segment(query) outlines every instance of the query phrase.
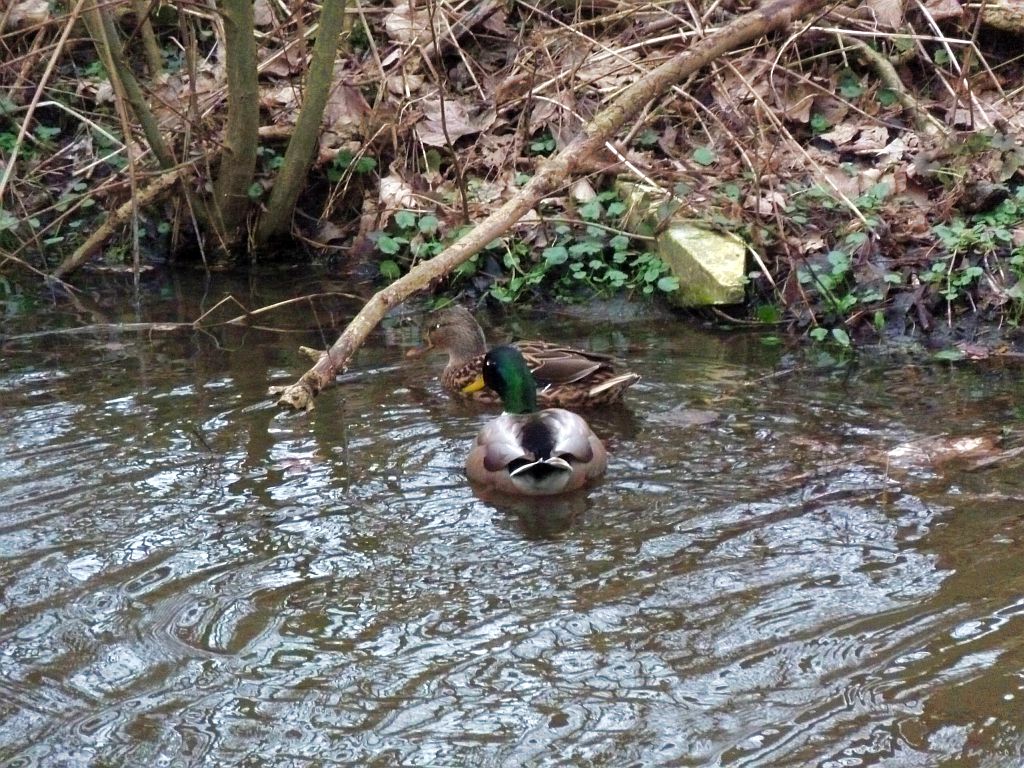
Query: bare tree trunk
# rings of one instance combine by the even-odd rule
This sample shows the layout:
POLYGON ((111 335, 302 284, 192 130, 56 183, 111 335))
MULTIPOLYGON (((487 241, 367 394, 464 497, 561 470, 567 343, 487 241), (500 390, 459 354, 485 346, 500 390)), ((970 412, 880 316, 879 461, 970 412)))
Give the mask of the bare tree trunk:
POLYGON ((238 243, 250 204, 248 192, 254 178, 258 146, 259 112, 257 76, 257 56, 253 5, 251 0, 223 0, 220 4, 224 20, 228 98, 228 112, 224 140, 225 150, 215 184, 214 203, 216 223, 215 228, 223 248, 229 248, 238 243))
POLYGON ((324 0, 319 25, 306 80, 303 105, 264 213, 261 217, 255 237, 257 247, 265 245, 269 239, 289 228, 294 208, 306 180, 319 136, 322 118, 331 89, 333 71, 339 36, 345 19, 346 0, 324 0))
MULTIPOLYGON (((161 166, 166 169, 174 166, 175 159, 161 136, 156 119, 146 101, 141 88, 133 75, 121 49, 120 37, 112 18, 110 8, 106 6, 91 5, 86 7, 84 18, 85 22, 101 60, 108 69, 109 78, 120 80, 121 89, 142 129, 148 143, 161 166)), ((126 135, 123 140, 128 143, 132 138, 126 135)))
POLYGON ((388 310, 418 291, 428 287, 506 231, 540 200, 562 185, 578 165, 613 138, 626 121, 636 116, 647 102, 661 95, 672 86, 725 53, 829 5, 829 0, 773 0, 722 27, 642 77, 622 92, 619 97, 597 115, 571 143, 541 166, 538 173, 517 194, 479 224, 469 233, 432 259, 422 262, 401 278, 373 296, 327 352, 299 380, 282 391, 277 404, 285 407, 308 410, 312 408, 315 396, 345 368, 354 353, 388 310))

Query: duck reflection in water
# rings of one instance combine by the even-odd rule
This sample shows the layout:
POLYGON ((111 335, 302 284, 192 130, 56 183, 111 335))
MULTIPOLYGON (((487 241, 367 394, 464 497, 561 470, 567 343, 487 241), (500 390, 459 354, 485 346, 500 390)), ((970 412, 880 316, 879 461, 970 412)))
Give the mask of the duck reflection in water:
POLYGON ((473 489, 476 497, 500 514, 500 519, 496 515, 496 522, 514 520, 516 525, 527 538, 541 540, 556 538, 568 531, 583 518, 593 505, 586 489, 554 496, 515 496, 502 493, 486 487, 474 484, 473 489))

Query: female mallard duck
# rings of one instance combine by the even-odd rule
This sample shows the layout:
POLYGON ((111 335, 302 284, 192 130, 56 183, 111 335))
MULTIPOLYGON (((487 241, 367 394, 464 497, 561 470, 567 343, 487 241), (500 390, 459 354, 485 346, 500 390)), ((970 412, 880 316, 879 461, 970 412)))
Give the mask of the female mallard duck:
POLYGON ((603 445, 583 419, 575 413, 557 408, 538 410, 536 386, 524 356, 514 346, 499 346, 485 355, 480 376, 467 386, 471 389, 487 386, 498 392, 506 411, 482 428, 466 461, 466 474, 474 482, 505 493, 532 496, 557 494, 576 490, 604 473, 607 465, 607 454, 603 445))
MULTIPOLYGON (((538 387, 537 398, 542 407, 588 408, 606 405, 621 399, 625 391, 641 378, 637 373, 616 371, 610 356, 560 346, 537 340, 523 340, 514 344, 524 357, 538 387)), ((469 396, 479 401, 493 404, 499 401, 497 393, 487 388, 468 393, 465 387, 479 378, 487 346, 483 332, 471 313, 463 307, 455 306, 441 312, 426 333, 426 350, 437 349, 448 353, 449 361, 442 375, 442 384, 450 392, 469 396)))

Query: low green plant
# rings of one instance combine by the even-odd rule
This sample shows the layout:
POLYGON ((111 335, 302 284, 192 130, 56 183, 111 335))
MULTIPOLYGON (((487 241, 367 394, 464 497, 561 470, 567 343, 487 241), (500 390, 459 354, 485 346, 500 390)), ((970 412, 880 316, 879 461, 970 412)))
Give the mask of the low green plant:
POLYGON ((827 328, 818 326, 811 329, 807 334, 815 341, 821 343, 832 343, 844 349, 850 349, 852 346, 852 342, 848 333, 843 329, 839 327, 827 328))
POLYGON ((440 223, 436 216, 430 213, 424 214, 409 210, 398 210, 392 218, 392 226, 389 230, 376 233, 375 242, 377 249, 387 257, 378 262, 379 272, 382 278, 390 282, 396 279, 418 260, 432 257, 444 249, 444 243, 438 238, 440 223))
POLYGON ((348 150, 342 150, 336 155, 327 169, 328 180, 332 183, 336 183, 349 174, 367 174, 373 172, 377 166, 376 158, 366 154, 355 154, 348 150))
POLYGON ((839 318, 843 317, 857 304, 859 299, 853 288, 852 264, 850 255, 841 250, 832 250, 826 254, 826 264, 810 263, 798 271, 798 279, 801 284, 815 287, 830 313, 839 318))
POLYGON ((933 231, 942 247, 939 257, 920 276, 921 281, 938 284, 941 295, 951 303, 967 296, 971 289, 985 274, 986 268, 996 270, 999 262, 1004 259, 1011 275, 1018 281, 1006 291, 1010 302, 1010 318, 1016 322, 1024 315, 1024 242, 1014 236, 1024 223, 1024 188, 1019 188, 1015 193, 990 210, 967 219, 959 217, 933 227, 933 231))
POLYGON ((545 156, 550 155, 556 150, 556 142, 550 131, 544 131, 533 138, 529 144, 529 153, 533 155, 538 155, 545 156))
MULTIPOLYGON (((529 242, 513 237, 497 239, 454 271, 456 280, 478 276, 487 264, 490 282, 486 290, 493 299, 503 303, 515 303, 544 286, 561 301, 571 302, 584 300, 595 295, 610 295, 619 291, 637 291, 645 295, 677 290, 679 283, 658 256, 638 246, 643 243, 621 231, 617 226, 625 211, 625 205, 613 191, 606 191, 578 208, 580 220, 555 220, 550 224, 548 245, 539 251, 529 242)), ((384 257, 379 263, 380 276, 386 280, 395 280, 418 259, 432 257, 463 234, 464 228, 443 236, 437 216, 402 209, 394 214, 388 228, 375 234, 376 247, 384 257)))
POLYGON ((646 128, 637 135, 634 140, 637 147, 648 150, 654 149, 657 145, 660 138, 660 134, 651 128, 646 128))
POLYGON ((718 160, 718 156, 711 147, 705 146, 701 146, 694 149, 691 156, 696 163, 702 166, 707 167, 715 164, 718 160))
POLYGON ((257 155, 264 169, 268 171, 277 171, 283 164, 284 160, 284 156, 271 147, 260 146, 257 150, 257 155))
POLYGON ((816 136, 826 132, 832 128, 832 126, 827 117, 821 113, 814 113, 810 119, 809 124, 812 131, 812 135, 816 136))

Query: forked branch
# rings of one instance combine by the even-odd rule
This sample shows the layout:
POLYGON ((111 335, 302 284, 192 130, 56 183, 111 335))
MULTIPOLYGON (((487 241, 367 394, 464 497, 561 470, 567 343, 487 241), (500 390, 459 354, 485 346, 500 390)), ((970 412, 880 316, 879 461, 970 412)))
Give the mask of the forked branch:
POLYGON ((566 182, 580 165, 614 138, 627 121, 635 117, 645 104, 725 53, 748 43, 765 34, 779 29, 830 4, 829 0, 772 0, 718 29, 631 84, 606 108, 596 115, 578 136, 560 152, 542 164, 538 172, 520 191, 463 237, 435 257, 417 265, 401 278, 375 294, 349 324, 334 344, 299 380, 282 391, 278 400, 279 406, 305 410, 311 409, 316 395, 346 368, 353 355, 387 311, 418 291, 425 289, 507 231, 543 198, 551 195, 566 182))

